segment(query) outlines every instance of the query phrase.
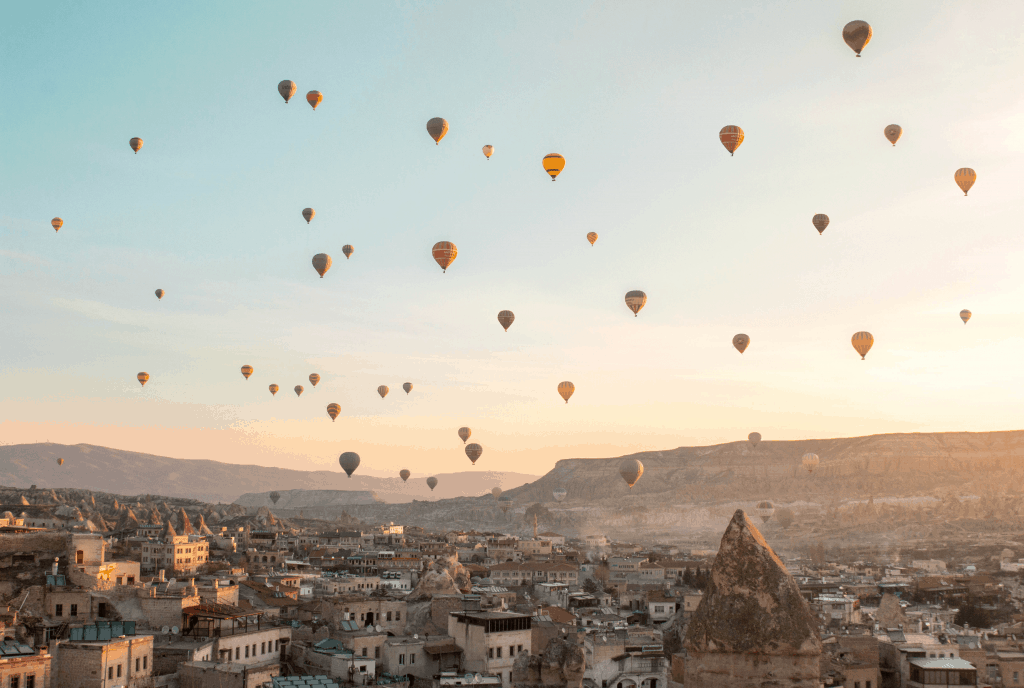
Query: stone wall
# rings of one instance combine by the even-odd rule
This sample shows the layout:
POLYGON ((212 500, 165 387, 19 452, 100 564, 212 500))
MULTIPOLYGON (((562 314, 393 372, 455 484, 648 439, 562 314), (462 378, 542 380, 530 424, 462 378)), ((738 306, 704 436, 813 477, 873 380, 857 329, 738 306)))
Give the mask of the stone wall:
MULTIPOLYGON (((67 535, 55 533, 25 533, 23 534, 5 534, 0 540, 0 554, 4 554, 16 552, 54 552, 61 555, 68 550, 67 535)), ((66 562, 62 555, 62 564, 66 562)))
POLYGON ((820 656, 784 656, 776 655, 770 656, 744 653, 695 652, 691 649, 685 663, 685 688, 761 688, 765 686, 785 686, 789 688, 820 688, 820 656))

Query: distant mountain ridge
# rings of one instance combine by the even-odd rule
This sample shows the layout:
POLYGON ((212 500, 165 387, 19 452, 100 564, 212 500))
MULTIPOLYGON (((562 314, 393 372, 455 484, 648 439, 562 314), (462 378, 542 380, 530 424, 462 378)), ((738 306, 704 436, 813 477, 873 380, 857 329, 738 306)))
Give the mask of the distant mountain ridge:
POLYGON ((431 492, 423 477, 413 477, 404 483, 399 477, 381 478, 356 474, 349 478, 341 471, 305 471, 253 465, 230 464, 207 460, 179 459, 85 444, 71 445, 37 443, 0 446, 0 485, 51 487, 72 487, 130 495, 155 494, 196 499, 213 503, 231 503, 242 494, 292 490, 339 490, 349 492, 369 492, 386 502, 409 502, 415 499, 439 499, 483 495, 496 486, 506 489, 521 485, 538 476, 518 473, 480 470, 433 474, 439 479, 436 489, 431 492), (65 459, 64 466, 57 466, 57 458, 65 459))

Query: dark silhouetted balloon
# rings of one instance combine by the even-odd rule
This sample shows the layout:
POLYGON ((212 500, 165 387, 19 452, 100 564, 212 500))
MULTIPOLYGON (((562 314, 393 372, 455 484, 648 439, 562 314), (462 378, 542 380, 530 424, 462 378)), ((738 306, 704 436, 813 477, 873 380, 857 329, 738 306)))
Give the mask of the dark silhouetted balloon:
POLYGON ((358 454, 353 452, 345 452, 340 455, 339 460, 339 464, 348 476, 350 478, 354 471, 356 470, 360 463, 360 458, 358 454))
POLYGON ((482 446, 476 443, 471 443, 465 446, 465 453, 474 465, 482 454, 482 446))

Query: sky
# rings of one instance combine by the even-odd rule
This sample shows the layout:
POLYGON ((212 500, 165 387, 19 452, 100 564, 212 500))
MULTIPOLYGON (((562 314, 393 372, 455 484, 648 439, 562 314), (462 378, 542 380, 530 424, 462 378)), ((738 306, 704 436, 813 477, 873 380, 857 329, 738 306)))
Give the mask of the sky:
POLYGON ((0 63, 7 85, 0 118, 0 442, 88 443, 169 456, 309 469, 336 467, 340 452, 357 451, 367 474, 472 470, 456 431, 467 424, 484 450, 478 469, 545 473, 558 460, 742 440, 755 429, 768 441, 881 433, 1020 429, 1024 341, 1024 248, 1019 211, 1024 170, 1023 4, 1018 2, 650 2, 352 2, 127 4, 13 3, 0 14, 0 63), (841 38, 842 27, 854 18, 870 22, 875 34, 859 60, 841 38), (430 256, 433 243, 454 241, 459 256, 445 274, 430 256), (747 138, 732 158, 717 139, 728 124, 742 126, 747 138), (543 172, 542 157, 556 151, 568 161, 556 184, 543 172), (860 329, 874 333, 875 346, 862 362, 849 341, 860 329), (966 199, 952 177, 961 166, 976 169, 978 181, 966 199), (450 132, 435 146, 424 127, 436 115, 448 119, 450 132), (638 318, 625 307, 624 293, 636 288, 649 296, 638 318), (333 268, 320 280, 310 261, 320 251, 333 256, 333 268), (295 80, 299 93, 287 105, 276 91, 281 79, 295 80), (905 131, 895 148, 881 134, 892 122, 905 131), (563 379, 577 387, 569 405, 555 391, 563 379), (506 334, 495 317, 504 308, 517 317, 506 334), (821 237, 810 222, 817 212, 832 219, 821 237), (740 331, 752 339, 742 356, 730 344, 740 331), (313 88, 324 94, 315 113, 302 97, 313 88), (331 401, 342 405, 336 423, 324 411, 331 401), (127 143, 134 135, 146 142, 136 156, 127 143))

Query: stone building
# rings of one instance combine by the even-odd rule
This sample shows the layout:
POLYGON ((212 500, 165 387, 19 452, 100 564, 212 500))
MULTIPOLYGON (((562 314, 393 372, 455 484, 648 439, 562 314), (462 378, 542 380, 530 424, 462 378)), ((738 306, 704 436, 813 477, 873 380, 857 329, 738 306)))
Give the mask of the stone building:
POLYGON ((503 688, 510 688, 512 667, 516 657, 523 653, 529 654, 531 650, 531 616, 512 613, 467 611, 450 614, 448 620, 448 634, 463 651, 465 671, 501 677, 503 688))
POLYGON ((687 630, 684 646, 687 653, 684 672, 686 688, 759 688, 763 686, 784 685, 790 688, 818 688, 822 645, 815 620, 795 580, 744 512, 737 510, 725 532, 711 572, 711 580, 687 630))
POLYGON ((168 521, 162 537, 149 539, 141 543, 141 570, 147 572, 154 572, 158 570, 164 570, 172 574, 192 574, 201 566, 209 561, 210 545, 205 536, 191 535, 178 535, 168 521))
POLYGON ((52 656, 45 649, 39 650, 6 638, 0 645, 1 654, 0 659, 0 686, 4 687, 13 686, 28 688, 48 688, 59 685, 51 679, 52 656))
POLYGON ((61 688, 112 688, 119 685, 128 688, 148 688, 153 669, 153 635, 140 635, 102 640, 73 640, 60 643, 56 657, 57 665, 55 684, 61 688))

